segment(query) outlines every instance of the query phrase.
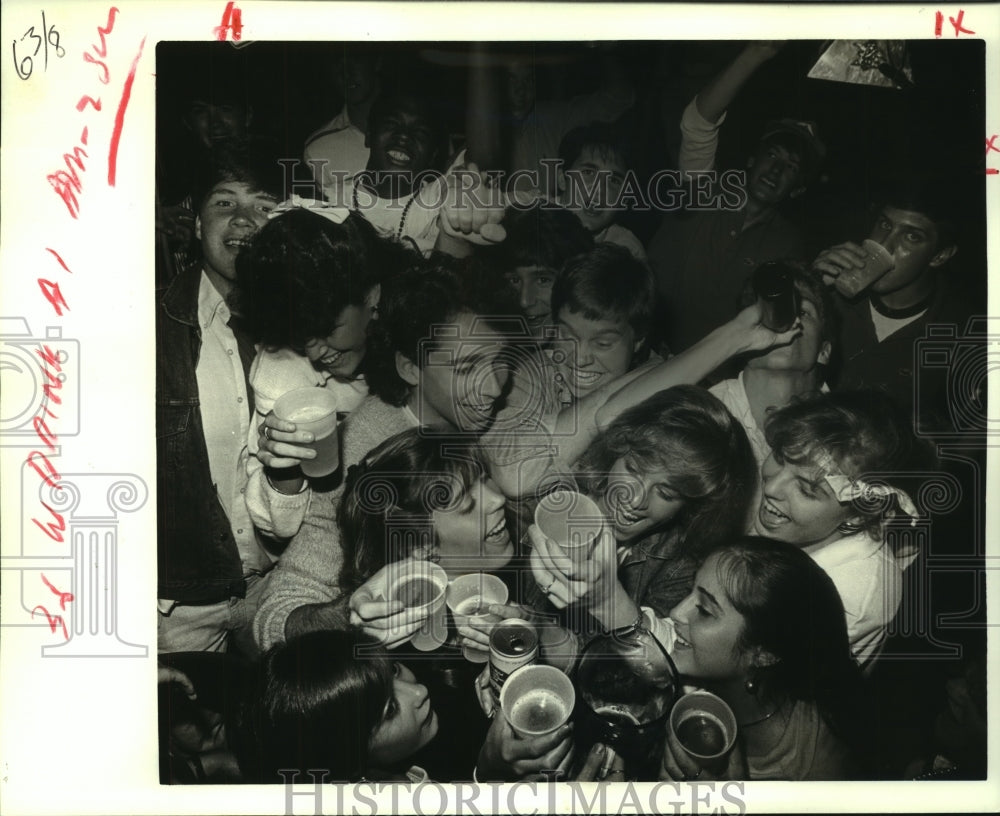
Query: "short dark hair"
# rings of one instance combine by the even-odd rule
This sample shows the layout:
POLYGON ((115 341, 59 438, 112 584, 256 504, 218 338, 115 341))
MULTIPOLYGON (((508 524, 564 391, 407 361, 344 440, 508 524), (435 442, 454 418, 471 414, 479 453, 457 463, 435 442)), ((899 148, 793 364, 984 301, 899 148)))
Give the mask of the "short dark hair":
POLYGON ((619 157, 627 170, 632 167, 631 147, 623 129, 616 124, 603 122, 593 122, 573 129, 562 138, 559 147, 559 157, 563 162, 563 169, 568 171, 579 158, 586 148, 595 152, 603 158, 619 157))
POLYGON ((301 351, 308 341, 329 336, 341 312, 349 305, 360 306, 374 287, 414 260, 414 253, 407 245, 382 237, 373 226, 360 215, 351 212, 340 225, 303 207, 271 219, 254 237, 250 246, 240 253, 236 261, 237 285, 232 296, 234 306, 246 322, 252 335, 269 350, 287 347, 301 351))
POLYGON ((468 437, 458 434, 430 432, 423 428, 414 428, 391 437, 366 455, 363 461, 349 469, 337 515, 344 553, 344 561, 339 580, 344 593, 351 593, 384 566, 406 558, 421 546, 435 544, 431 516, 434 511, 456 510, 465 496, 484 476, 486 468, 478 448, 468 437))
POLYGON ((424 118, 432 133, 432 167, 427 169, 443 170, 441 166, 447 147, 447 134, 444 117, 435 99, 426 95, 398 88, 392 91, 380 94, 373 102, 369 113, 368 126, 368 135, 374 133, 380 122, 393 111, 403 106, 417 110, 424 118))
MULTIPOLYGON (((396 352, 419 365, 421 361, 420 348, 431 341, 431 327, 450 323, 463 313, 477 314, 490 326, 496 319, 519 315, 519 310, 509 284, 497 272, 471 260, 459 260, 443 254, 435 254, 430 258, 413 264, 383 285, 379 307, 379 318, 370 324, 369 350, 367 355, 366 374, 370 392, 389 405, 404 406, 413 388, 399 376, 396 366, 396 352)), ((504 323, 502 330, 509 329, 509 323, 504 323)))
POLYGON ((385 718, 386 705, 393 697, 394 664, 386 651, 366 635, 356 631, 326 630, 302 634, 268 650, 258 667, 255 688, 241 723, 241 767, 250 782, 271 783, 284 781, 279 770, 328 770, 333 779, 356 781, 369 774, 369 747, 371 738, 385 718))
POLYGON ((192 191, 193 210, 198 213, 212 189, 222 182, 245 183, 252 191, 268 194, 280 201, 285 197, 286 185, 284 168, 278 160, 280 154, 276 145, 271 140, 252 138, 227 140, 213 147, 206 165, 198 175, 192 191))
POLYGON ((872 216, 876 218, 883 207, 890 207, 921 214, 934 222, 938 232, 938 250, 958 244, 961 213, 967 209, 969 203, 964 200, 959 184, 951 179, 916 171, 911 173, 897 175, 877 181, 873 199, 874 203, 872 216))
POLYGON ((483 260, 501 273, 508 272, 519 267, 543 267, 557 273, 570 258, 587 251, 594 246, 593 238, 576 215, 568 209, 535 202, 529 207, 522 209, 514 207, 509 208, 504 218, 505 238, 501 243, 482 252, 483 260))
POLYGON ((570 259, 556 277, 551 296, 551 312, 556 321, 561 310, 566 308, 591 320, 624 320, 631 326, 637 339, 645 338, 650 328, 656 293, 655 283, 650 269, 623 247, 612 243, 600 243, 588 252, 570 259))

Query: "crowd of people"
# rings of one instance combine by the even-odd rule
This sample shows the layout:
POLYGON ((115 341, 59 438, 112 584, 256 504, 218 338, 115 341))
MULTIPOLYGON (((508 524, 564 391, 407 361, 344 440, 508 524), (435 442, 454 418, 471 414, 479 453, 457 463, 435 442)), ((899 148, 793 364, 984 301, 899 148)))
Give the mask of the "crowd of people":
MULTIPOLYGON (((288 769, 328 770, 330 780, 787 779, 983 778, 986 766, 984 609, 975 606, 983 570, 972 565, 962 580, 929 581, 932 557, 981 550, 984 379, 944 377, 929 368, 975 367, 986 347, 969 339, 970 319, 984 311, 982 167, 938 169, 910 149, 888 161, 889 114, 914 121, 945 96, 914 46, 907 88, 839 87, 840 106, 800 70, 817 43, 651 44, 635 53, 612 42, 571 46, 322 44, 310 72, 255 45, 160 46, 157 172, 157 290, 158 620, 161 780, 172 782, 283 782, 288 769), (652 763, 586 762, 609 746, 586 744, 574 720, 543 736, 521 737, 489 693, 490 670, 462 655, 488 655, 493 628, 513 617, 538 628, 539 659, 576 680, 581 657, 600 638, 625 631, 647 646, 634 672, 655 672, 676 697, 695 686, 720 696, 735 716, 739 736, 723 763, 697 763, 660 718, 652 763), (475 572, 500 576, 509 594, 485 616, 449 623, 439 646, 423 652, 412 641, 428 619, 390 591, 403 566, 429 560, 450 580, 475 572), (540 500, 565 489, 591 498, 602 526, 587 560, 574 560, 533 521, 540 500), (283 396, 302 389, 323 390, 337 406, 335 467, 314 474, 316 435, 277 410, 283 396), (888 260, 882 273, 858 292, 847 284, 872 264, 873 243, 888 260), (788 317, 777 321, 761 270, 779 277, 788 317), (336 110, 286 110, 312 93, 336 100, 336 110), (961 634, 926 629, 946 613, 966 615, 961 634), (936 480, 956 487, 947 508, 924 488, 936 480), (278 105, 261 68, 293 87, 278 105), (933 360, 920 349, 935 338, 952 340, 933 360)), ((981 143, 981 122, 949 121, 954 144, 981 143)), ((968 50, 970 94, 982 93, 982 55, 968 50)))

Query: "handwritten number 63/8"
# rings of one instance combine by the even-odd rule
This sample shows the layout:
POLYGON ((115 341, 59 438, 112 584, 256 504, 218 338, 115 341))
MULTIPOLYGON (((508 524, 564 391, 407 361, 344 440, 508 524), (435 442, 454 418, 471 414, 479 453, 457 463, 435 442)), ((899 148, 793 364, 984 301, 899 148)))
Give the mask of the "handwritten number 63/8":
POLYGON ((27 80, 32 74, 34 67, 34 59, 44 47, 44 69, 47 70, 49 50, 49 45, 53 48, 57 57, 62 58, 65 54, 65 50, 60 44, 60 35, 54 25, 47 27, 44 10, 42 14, 42 34, 36 33, 35 26, 31 26, 19 40, 12 41, 12 49, 14 65, 20 79, 27 80), (30 48, 33 41, 35 43, 33 52, 18 59, 19 42, 23 44, 28 40, 26 47, 30 48))

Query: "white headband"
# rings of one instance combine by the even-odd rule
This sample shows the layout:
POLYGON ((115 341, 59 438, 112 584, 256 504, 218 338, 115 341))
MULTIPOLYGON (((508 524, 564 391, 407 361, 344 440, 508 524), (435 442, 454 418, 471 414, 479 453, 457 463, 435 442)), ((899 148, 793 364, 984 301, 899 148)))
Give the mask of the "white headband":
POLYGON ((884 499, 891 495, 895 495, 900 509, 911 518, 911 526, 915 526, 919 515, 917 508, 908 494, 901 489, 884 484, 873 483, 858 479, 851 480, 837 465, 829 451, 819 448, 815 458, 817 466, 823 470, 825 480, 839 502, 848 503, 859 500, 872 505, 878 497, 884 499))
POLYGON ((268 218, 272 219, 294 210, 303 209, 317 214, 338 225, 345 221, 351 211, 345 207, 337 206, 323 200, 303 198, 293 193, 289 198, 279 204, 268 214, 268 218))

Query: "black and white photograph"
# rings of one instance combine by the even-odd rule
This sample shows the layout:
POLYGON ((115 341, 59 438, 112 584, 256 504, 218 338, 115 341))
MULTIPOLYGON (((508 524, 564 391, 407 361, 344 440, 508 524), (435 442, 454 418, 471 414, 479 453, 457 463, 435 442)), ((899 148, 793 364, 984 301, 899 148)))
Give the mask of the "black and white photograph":
POLYGON ((822 26, 823 14, 782 22, 783 7, 720 7, 686 7, 699 26, 672 31, 668 6, 639 3, 623 28, 601 4, 548 4, 540 27, 529 3, 429 5, 412 31, 355 18, 338 30, 335 3, 207 3, 145 32, 128 10, 90 4, 85 46, 22 3, 3 13, 15 60, 4 68, 5 98, 62 70, 60 145, 37 180, 49 201, 32 244, 5 228, 4 294, 22 255, 32 296, 4 309, 4 481, 13 486, 4 534, 4 674, 13 668, 11 640, 46 670, 88 674, 109 698, 83 716, 111 742, 135 740, 127 771, 100 763, 125 791, 79 812, 118 812, 142 786, 158 799, 129 812, 724 813, 845 808, 991 810, 996 776, 995 680, 996 526, 986 499, 995 489, 997 319, 990 311, 989 262, 996 263, 996 7, 923 9, 919 25, 822 26), (258 6, 286 24, 256 29, 258 6), (553 22, 578 14, 586 23, 565 33, 553 22), (33 403, 22 357, 38 368, 33 403), (294 37, 282 6, 300 13, 294 37), (97 209, 110 198, 114 227, 97 209), (119 394, 136 371, 131 401, 119 394))

